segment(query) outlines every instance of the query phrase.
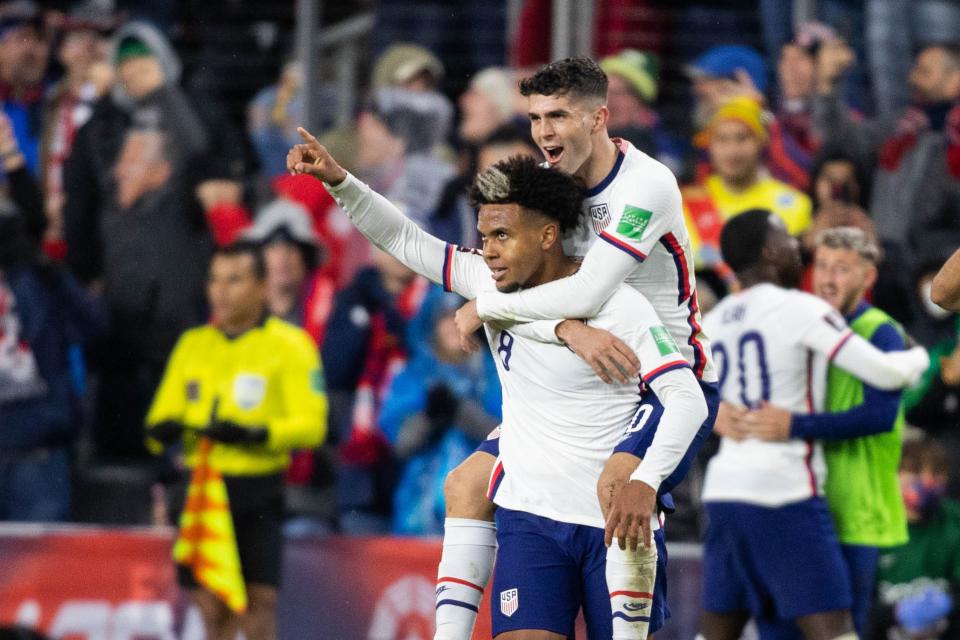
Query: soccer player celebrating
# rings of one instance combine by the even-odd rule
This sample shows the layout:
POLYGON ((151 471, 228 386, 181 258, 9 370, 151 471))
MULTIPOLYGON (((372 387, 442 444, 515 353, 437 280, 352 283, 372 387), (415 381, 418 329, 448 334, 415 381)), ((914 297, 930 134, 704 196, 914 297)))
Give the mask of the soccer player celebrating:
MULTIPOLYGON (((723 418, 716 427, 724 435, 718 454, 709 462, 702 493, 709 518, 704 550, 704 610, 700 632, 706 640, 736 640, 750 616, 793 620, 808 640, 856 639, 851 616, 851 584, 822 490, 825 466, 820 445, 809 439, 794 438, 778 442, 764 441, 726 430, 723 418)), ((713 339, 723 400, 739 407, 775 405, 796 414, 811 414, 821 409, 827 362, 875 387, 888 390, 902 388, 917 380, 929 362, 924 349, 884 353, 848 328, 842 315, 826 302, 807 293, 789 289, 799 282, 801 264, 797 241, 789 236, 782 222, 768 210, 752 210, 728 221, 721 234, 722 257, 734 271, 743 290, 722 300, 703 322, 713 339)))
MULTIPOLYGON (((647 626, 655 630, 665 617, 662 584, 654 598, 652 580, 666 577, 641 551, 620 553, 617 572, 608 567, 604 545, 604 516, 594 488, 611 453, 624 447, 643 460, 641 467, 656 487, 675 472, 708 413, 707 404, 691 368, 648 302, 633 289, 622 284, 601 307, 594 324, 622 335, 625 347, 640 356, 642 380, 649 391, 638 397, 636 375, 629 375, 626 383, 607 386, 593 376, 589 365, 563 346, 534 340, 501 323, 485 326, 504 390, 504 418, 498 463, 490 481, 490 496, 500 507, 498 536, 500 564, 495 578, 500 605, 494 608, 494 634, 505 639, 563 639, 572 634, 577 611, 582 605, 592 639, 646 636, 647 626)), ((579 265, 562 251, 561 236, 577 224, 582 193, 576 182, 566 175, 538 166, 532 159, 516 158, 495 165, 477 178, 471 196, 480 209, 478 228, 483 240, 484 254, 459 249, 425 233, 383 198, 345 172, 306 132, 307 143, 290 151, 288 167, 320 177, 364 236, 417 272, 470 299, 485 291, 513 291, 571 275, 579 265)), ((632 511, 621 535, 632 538, 635 549, 640 528, 650 527, 651 506, 646 512, 632 511)), ((441 582, 439 593, 442 606, 476 607, 441 582)), ((654 539, 663 550, 662 533, 654 539)))
MULTIPOLYGON (((612 505, 608 526, 615 531, 624 512, 637 509, 647 512, 655 510, 658 498, 681 481, 713 425, 718 399, 708 341, 702 332, 690 242, 683 217, 679 187, 670 169, 622 140, 611 139, 607 131, 607 76, 592 59, 576 58, 551 63, 520 83, 521 94, 527 96, 532 135, 551 168, 574 176, 587 186, 578 225, 563 241, 568 256, 583 257, 580 269, 570 276, 515 292, 485 291, 458 312, 458 324, 464 336, 474 333, 482 321, 521 322, 543 320, 532 325, 541 340, 566 344, 606 381, 624 378, 620 371, 636 371, 637 363, 630 350, 617 340, 573 319, 592 318, 623 281, 637 290, 652 304, 667 331, 701 383, 710 412, 676 471, 660 486, 644 472, 638 456, 622 451, 611 458, 601 481, 601 500, 612 505)), ((478 604, 494 558, 493 506, 483 495, 496 459, 496 441, 486 442, 448 477, 445 494, 448 512, 438 586, 459 590, 478 604), (464 580, 480 589, 461 586, 464 580)), ((473 622, 472 611, 456 607, 437 606, 437 640, 461 640, 469 637, 473 622)))

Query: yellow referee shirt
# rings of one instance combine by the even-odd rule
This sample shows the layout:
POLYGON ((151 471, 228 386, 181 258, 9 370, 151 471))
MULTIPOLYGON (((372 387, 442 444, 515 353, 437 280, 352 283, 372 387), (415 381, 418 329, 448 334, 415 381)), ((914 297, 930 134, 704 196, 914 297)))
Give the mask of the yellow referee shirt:
POLYGON ((798 236, 808 229, 812 222, 812 204, 808 196, 802 192, 769 176, 762 176, 750 187, 742 192, 734 192, 728 189, 720 177, 714 173, 701 185, 694 185, 683 190, 684 214, 698 268, 712 265, 719 257, 719 232, 724 222, 739 214, 752 209, 762 209, 771 211, 781 219, 791 235, 798 236))
MULTIPOLYGON (((261 445, 235 445, 214 443, 209 459, 211 465, 225 475, 241 476, 264 475, 282 471, 288 465, 290 449, 319 447, 326 435, 327 407, 322 371, 315 344, 306 332, 282 320, 271 317, 256 327, 232 339, 215 326, 207 325, 189 330, 182 335, 173 352, 147 418, 148 427, 166 420, 176 421, 188 428, 201 429, 209 426, 216 402, 216 420, 231 421, 241 426, 267 427, 267 441, 261 445)), ((185 463, 191 468, 196 464, 198 439, 187 432, 184 438, 185 463)), ((152 452, 160 453, 160 443, 148 438, 147 443, 152 452)))

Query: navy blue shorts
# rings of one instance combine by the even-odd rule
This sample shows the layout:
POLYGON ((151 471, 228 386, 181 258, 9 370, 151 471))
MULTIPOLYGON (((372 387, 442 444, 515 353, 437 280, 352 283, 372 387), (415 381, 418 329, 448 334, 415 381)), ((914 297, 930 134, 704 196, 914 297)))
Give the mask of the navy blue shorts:
POLYGON ((748 612, 756 618, 790 620, 816 613, 849 609, 852 602, 850 579, 827 506, 822 498, 815 497, 801 502, 775 508, 730 502, 707 502, 706 507, 709 520, 704 545, 704 609, 716 613, 748 612))
MULTIPOLYGON (((643 459, 652 443, 664 410, 662 403, 653 391, 648 387, 641 397, 640 404, 621 442, 615 447, 614 451, 632 454, 643 459)), ((676 468, 661 484, 659 494, 664 494, 672 490, 684 479, 695 460, 701 446, 711 432, 715 421, 720 403, 719 388, 717 384, 699 381, 708 409, 708 415, 695 436, 686 453, 676 468)))
MULTIPOLYGON (((841 549, 850 579, 853 597, 852 616, 858 636, 862 638, 867 636, 870 612, 873 604, 879 551, 877 547, 857 545, 841 545, 841 549)), ((792 620, 758 619, 757 624, 760 640, 803 640, 803 636, 799 628, 792 620)))
MULTIPOLYGON (((606 555, 603 529, 560 522, 523 512, 500 508, 497 512, 497 533, 498 547, 491 602, 493 636, 515 630, 542 630, 573 637, 578 611, 582 606, 590 640, 609 640, 612 636, 612 615, 610 598, 605 577, 606 555)), ((667 554, 663 530, 659 528, 654 536, 658 551, 658 565, 649 624, 650 634, 660 629, 670 614, 666 604, 666 574, 667 554)))
POLYGON ((482 443, 474 451, 487 453, 497 458, 499 457, 500 453, 499 447, 500 427, 498 427, 493 431, 492 431, 482 443))

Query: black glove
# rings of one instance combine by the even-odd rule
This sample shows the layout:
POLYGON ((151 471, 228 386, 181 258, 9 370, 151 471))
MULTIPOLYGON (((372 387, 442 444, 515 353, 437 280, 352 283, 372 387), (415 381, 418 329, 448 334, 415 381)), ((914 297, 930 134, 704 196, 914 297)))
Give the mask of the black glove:
POLYGON ((175 421, 167 420, 147 428, 147 436, 156 440, 164 445, 171 445, 179 441, 183 435, 184 429, 183 425, 175 421))
POLYGON ((429 421, 436 427, 449 427, 453 422, 459 407, 459 400, 444 383, 439 383, 428 389, 426 401, 425 413, 429 421))
POLYGON ((230 421, 219 421, 199 433, 204 436, 216 441, 226 444, 243 445, 251 445, 262 444, 266 442, 268 433, 266 428, 262 427, 244 427, 230 421))

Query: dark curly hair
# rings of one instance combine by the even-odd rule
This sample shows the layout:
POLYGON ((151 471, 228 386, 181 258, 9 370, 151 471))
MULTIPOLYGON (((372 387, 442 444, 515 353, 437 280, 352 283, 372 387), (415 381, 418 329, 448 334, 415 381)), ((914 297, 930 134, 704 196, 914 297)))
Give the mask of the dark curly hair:
POLYGON ((557 222, 562 234, 576 227, 580 215, 583 196, 582 186, 571 176, 542 166, 534 159, 528 156, 517 155, 497 163, 476 176, 469 192, 469 198, 472 206, 477 207, 487 204, 516 204, 527 209, 533 210, 557 222))
POLYGON ((608 82, 606 74, 594 60, 586 57, 564 59, 547 64, 530 77, 522 79, 519 84, 520 91, 523 96, 529 96, 535 94, 549 96, 559 94, 570 94, 577 97, 595 98, 606 101, 608 82))

